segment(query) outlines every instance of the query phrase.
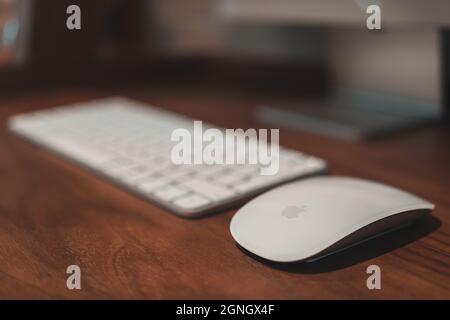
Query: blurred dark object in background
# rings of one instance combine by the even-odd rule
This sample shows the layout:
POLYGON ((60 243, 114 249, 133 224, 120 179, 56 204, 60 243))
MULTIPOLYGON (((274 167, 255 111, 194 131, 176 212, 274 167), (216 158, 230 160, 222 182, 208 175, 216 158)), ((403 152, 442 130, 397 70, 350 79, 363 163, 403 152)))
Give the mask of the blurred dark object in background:
POLYGON ((443 107, 444 115, 443 119, 450 125, 450 29, 444 29, 442 32, 442 49, 443 69, 441 81, 442 81, 443 99, 443 107))
POLYGON ((64 82, 73 82, 106 78, 114 74, 116 70, 133 69, 143 61, 147 59, 144 37, 148 37, 151 29, 141 25, 148 17, 143 7, 147 6, 149 2, 144 0, 126 1, 122 0, 103 0, 99 1, 79 0, 75 1, 59 0, 42 1, 24 0, 9 0, 10 4, 17 8, 17 21, 21 24, 19 33, 26 43, 26 52, 20 62, 0 73, 0 83, 4 86, 10 87, 27 85, 32 86, 64 82), (73 3, 81 7, 81 13, 82 29, 74 31, 66 29, 66 8, 73 3))
POLYGON ((33 16, 33 36, 31 41, 29 63, 34 64, 45 64, 49 67, 49 62, 54 63, 59 60, 63 64, 83 64, 87 62, 94 63, 106 60, 102 58, 122 60, 133 59, 141 55, 140 45, 144 38, 141 32, 145 29, 140 25, 145 17, 142 8, 148 1, 138 0, 133 1, 113 0, 92 1, 86 0, 71 1, 66 0, 35 2, 33 16), (82 29, 78 31, 66 29, 66 20, 68 16, 65 9, 73 3, 81 7, 82 29))
MULTIPOLYGON (((228 26, 222 23, 219 1, 195 0, 189 3, 177 0, 101 0, 97 1, 81 0, 72 1, 64 0, 35 1, 31 0, 8 0, 18 6, 27 8, 29 15, 20 17, 21 28, 20 35, 26 38, 26 58, 19 63, 0 70, 0 91, 25 88, 34 89, 41 87, 72 85, 120 84, 147 81, 159 82, 166 78, 184 82, 230 84, 236 90, 280 91, 284 94, 320 94, 326 90, 325 64, 318 63, 321 50, 312 50, 313 33, 303 31, 297 35, 295 46, 307 53, 293 59, 278 58, 261 54, 248 54, 238 46, 234 46, 239 40, 225 31, 228 26), (73 3, 81 7, 82 30, 75 31, 66 29, 66 8, 73 3), (307 38, 305 47, 300 38, 307 38), (311 56, 317 63, 311 63, 311 56)), ((289 41, 283 39, 284 31, 278 33, 278 46, 284 46, 290 50, 294 47, 292 32, 289 41)), ((259 44, 277 50, 275 42, 264 43, 261 38, 259 44)), ((242 41, 249 41, 245 36, 242 41)))

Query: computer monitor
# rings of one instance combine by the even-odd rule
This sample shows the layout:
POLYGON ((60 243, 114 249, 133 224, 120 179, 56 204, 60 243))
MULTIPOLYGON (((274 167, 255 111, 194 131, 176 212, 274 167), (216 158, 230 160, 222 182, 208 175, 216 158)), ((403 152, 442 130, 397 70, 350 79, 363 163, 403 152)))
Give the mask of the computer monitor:
POLYGON ((442 118, 446 112, 448 104, 448 62, 450 58, 448 54, 448 37, 444 30, 450 26, 450 2, 443 0, 437 0, 430 2, 418 0, 392 0, 388 1, 376 0, 281 0, 277 1, 263 0, 230 0, 224 2, 223 10, 228 23, 243 23, 257 25, 277 25, 314 26, 324 30, 326 43, 325 47, 326 53, 323 63, 329 67, 329 75, 332 80, 331 96, 321 101, 298 102, 288 106, 276 104, 264 107, 260 117, 265 121, 277 122, 290 126, 351 139, 378 135, 390 131, 442 118), (367 30, 366 21, 369 15, 366 10, 371 3, 381 7, 382 31, 367 30))
POLYGON ((374 4, 379 5, 382 9, 383 24, 385 28, 405 26, 416 28, 450 26, 450 18, 448 14, 450 7, 450 2, 443 0, 424 1, 419 0, 296 0, 226 0, 222 2, 224 13, 230 18, 242 20, 283 22, 289 22, 328 25, 335 26, 339 24, 361 28, 365 28, 365 22, 367 17, 366 10, 369 5, 374 4))

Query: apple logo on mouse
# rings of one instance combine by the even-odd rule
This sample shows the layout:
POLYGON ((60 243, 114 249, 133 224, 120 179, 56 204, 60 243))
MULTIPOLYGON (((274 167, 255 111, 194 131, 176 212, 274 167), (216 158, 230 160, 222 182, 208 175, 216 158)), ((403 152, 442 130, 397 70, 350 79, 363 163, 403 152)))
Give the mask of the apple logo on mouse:
POLYGON ((285 218, 291 219, 298 218, 300 214, 305 212, 306 210, 306 206, 298 206, 292 205, 284 208, 282 212, 282 216, 287 217, 285 218))

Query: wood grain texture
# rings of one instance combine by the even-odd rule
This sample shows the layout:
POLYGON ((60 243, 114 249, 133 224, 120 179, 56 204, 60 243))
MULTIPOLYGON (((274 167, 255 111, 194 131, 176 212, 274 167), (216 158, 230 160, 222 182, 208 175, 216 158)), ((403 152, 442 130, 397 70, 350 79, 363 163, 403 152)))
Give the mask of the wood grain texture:
POLYGON ((53 299, 122 299, 245 299, 378 299, 383 298, 406 299, 450 299, 450 129, 441 127, 425 128, 368 143, 353 143, 282 129, 280 133, 280 144, 328 159, 332 174, 347 175, 377 180, 409 191, 436 203, 434 216, 419 221, 411 227, 383 237, 314 264, 282 264, 268 263, 248 255, 236 246, 229 232, 229 223, 237 207, 202 219, 184 220, 111 184, 58 156, 30 144, 6 130, 6 120, 9 115, 112 94, 123 94, 225 127, 259 127, 253 116, 256 106, 267 99, 255 96, 240 96, 218 90, 143 87, 128 89, 104 89, 91 90, 71 89, 0 98, 0 298, 53 299), (382 290, 372 292, 366 288, 366 267, 375 263, 382 268, 382 290), (78 264, 82 271, 82 291, 69 291, 66 287, 66 266, 78 264))

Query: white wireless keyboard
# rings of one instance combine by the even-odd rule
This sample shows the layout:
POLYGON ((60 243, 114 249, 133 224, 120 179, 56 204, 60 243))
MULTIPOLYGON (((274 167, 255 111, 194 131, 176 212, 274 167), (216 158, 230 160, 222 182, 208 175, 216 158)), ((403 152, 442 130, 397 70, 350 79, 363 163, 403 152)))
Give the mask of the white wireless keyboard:
POLYGON ((126 98, 114 97, 13 116, 8 123, 11 130, 39 144, 82 164, 107 178, 180 215, 187 217, 196 216, 235 204, 276 185, 298 178, 325 172, 326 164, 323 160, 292 150, 280 147, 280 169, 276 175, 267 176, 261 175, 259 165, 242 164, 238 165, 175 165, 170 158, 171 150, 175 143, 170 140, 172 131, 177 128, 193 129, 193 119, 146 105, 126 98))

